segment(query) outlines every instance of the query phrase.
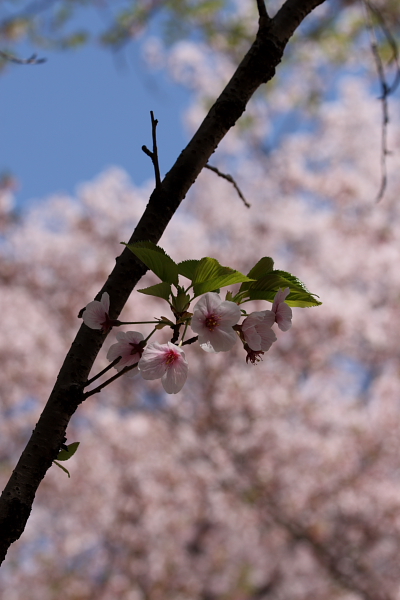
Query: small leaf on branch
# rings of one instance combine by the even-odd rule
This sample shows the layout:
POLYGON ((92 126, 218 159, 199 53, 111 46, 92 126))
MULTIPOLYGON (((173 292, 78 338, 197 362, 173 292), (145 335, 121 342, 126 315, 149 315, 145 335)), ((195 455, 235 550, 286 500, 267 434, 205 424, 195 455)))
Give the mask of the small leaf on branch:
POLYGON ((143 241, 130 244, 125 244, 132 252, 138 258, 164 282, 176 285, 178 284, 178 275, 179 277, 178 265, 167 255, 163 249, 152 242, 148 241, 143 241))
POLYGON ((138 290, 140 293, 149 295, 162 298, 168 301, 171 293, 171 284, 166 282, 161 282, 161 283, 138 290))
POLYGON ((64 461, 69 460, 75 453, 80 443, 81 442, 75 442, 68 445, 67 446, 67 450, 61 450, 57 456, 57 460, 64 461))
POLYGON ((161 319, 159 323, 155 327, 156 330, 160 330, 167 326, 174 327, 175 325, 172 321, 167 318, 168 317, 161 316, 161 319))

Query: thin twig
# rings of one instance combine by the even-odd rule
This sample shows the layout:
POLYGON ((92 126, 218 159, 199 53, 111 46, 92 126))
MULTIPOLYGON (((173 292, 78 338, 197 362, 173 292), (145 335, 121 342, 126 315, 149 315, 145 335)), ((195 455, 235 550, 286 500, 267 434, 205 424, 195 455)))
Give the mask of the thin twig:
POLYGON ((87 387, 88 386, 103 375, 105 373, 112 368, 120 361, 121 357, 122 356, 119 356, 100 372, 90 379, 89 379, 83 387, 87 387))
POLYGON ((208 164, 207 163, 204 167, 214 172, 219 176, 223 178, 229 182, 233 185, 244 204, 247 208, 250 208, 251 206, 246 200, 243 194, 235 181, 231 175, 220 172, 217 168, 212 166, 208 164))
POLYGON ((381 157, 380 161, 381 167, 381 183, 375 200, 379 202, 384 195, 387 185, 387 163, 386 158, 390 153, 387 142, 387 134, 389 119, 388 98, 394 91, 400 82, 400 69, 398 57, 398 48, 396 42, 389 29, 379 9, 372 3, 368 0, 363 0, 366 22, 371 41, 370 43, 381 88, 381 95, 379 99, 381 101, 382 111, 381 144, 381 157), (379 47, 375 29, 371 17, 371 13, 377 17, 382 31, 392 49, 392 58, 390 62, 394 61, 396 66, 396 75, 392 84, 388 84, 383 63, 379 53, 379 47))
POLYGON ((365 0, 366 3, 371 11, 377 19, 379 23, 381 30, 385 37, 390 47, 392 52, 392 57, 388 60, 388 64, 394 63, 396 73, 394 79, 392 83, 389 87, 388 92, 390 94, 394 93, 400 83, 400 73, 399 54, 397 42, 385 20, 381 11, 374 3, 369 0, 365 0))
POLYGON ((159 188, 161 185, 161 179, 159 165, 157 143, 156 135, 156 131, 158 120, 154 118, 154 114, 153 111, 150 111, 152 127, 152 131, 153 151, 150 151, 144 144, 142 147, 142 151, 151 158, 154 167, 156 184, 156 188, 159 188))
POLYGON ((97 393, 98 393, 105 387, 120 377, 134 368, 138 365, 138 362, 133 365, 125 367, 115 375, 104 382, 92 390, 89 390, 91 391, 85 393, 83 397, 84 400, 89 397, 97 393))
POLYGON ((9 62, 10 62, 21 65, 34 64, 40 64, 44 63, 48 59, 44 58, 37 58, 37 54, 34 54, 30 57, 26 59, 21 59, 14 56, 2 50, 0 50, 0 57, 1 57, 9 62))

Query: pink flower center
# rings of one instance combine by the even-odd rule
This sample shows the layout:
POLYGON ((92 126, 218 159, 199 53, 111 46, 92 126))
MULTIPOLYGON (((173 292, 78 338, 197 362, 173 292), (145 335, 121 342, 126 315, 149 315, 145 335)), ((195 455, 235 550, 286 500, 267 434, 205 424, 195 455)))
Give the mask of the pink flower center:
POLYGON ((165 354, 165 358, 164 360, 166 365, 172 365, 178 358, 179 354, 173 351, 174 350, 170 350, 165 354))
POLYGON ((220 317, 214 314, 210 314, 205 320, 204 323, 207 328, 212 332, 215 328, 219 326, 220 317))
POLYGON ((107 333, 112 329, 113 323, 113 322, 109 317, 108 313, 105 313, 104 317, 104 321, 101 324, 103 333, 107 333))
POLYGON ((140 356, 142 355, 143 351, 143 344, 139 343, 129 343, 130 346, 132 346, 132 351, 131 349, 130 355, 132 356, 136 354, 140 354, 140 356))

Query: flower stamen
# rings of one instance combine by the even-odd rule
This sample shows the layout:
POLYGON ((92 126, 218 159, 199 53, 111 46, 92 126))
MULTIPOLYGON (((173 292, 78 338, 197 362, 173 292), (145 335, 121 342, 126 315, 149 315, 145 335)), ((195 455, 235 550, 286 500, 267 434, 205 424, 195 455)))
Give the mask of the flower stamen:
POLYGON ((214 331, 216 327, 220 326, 219 325, 220 318, 216 315, 213 314, 206 318, 204 323, 206 327, 207 327, 210 332, 214 331))

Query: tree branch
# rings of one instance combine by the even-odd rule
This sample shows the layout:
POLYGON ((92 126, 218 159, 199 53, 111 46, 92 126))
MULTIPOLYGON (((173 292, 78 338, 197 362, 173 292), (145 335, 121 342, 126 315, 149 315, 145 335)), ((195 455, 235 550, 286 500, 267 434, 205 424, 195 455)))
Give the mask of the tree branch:
MULTIPOLYGON (((157 243, 180 204, 222 139, 243 113, 249 100, 260 85, 267 82, 274 76, 276 67, 281 60, 285 46, 289 38, 304 17, 323 0, 288 0, 275 17, 266 24, 260 24, 255 40, 227 85, 208 113, 200 127, 159 186, 153 192, 144 213, 130 239, 130 243, 147 240, 157 243)), ((10 545, 19 538, 24 530, 38 486, 56 458, 70 419, 84 398, 83 388, 98 353, 107 336, 99 330, 93 330, 82 324, 62 366, 53 390, 28 443, 0 498, 0 561, 3 561, 10 545)), ((110 319, 117 319, 134 287, 146 271, 146 267, 126 247, 116 261, 115 267, 96 297, 99 301, 103 292, 108 292, 110 297, 110 319)))

